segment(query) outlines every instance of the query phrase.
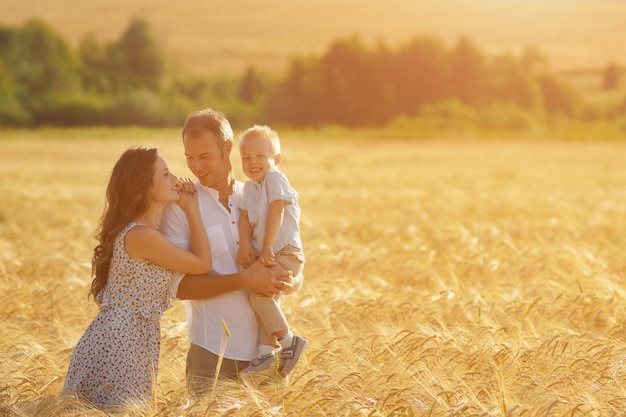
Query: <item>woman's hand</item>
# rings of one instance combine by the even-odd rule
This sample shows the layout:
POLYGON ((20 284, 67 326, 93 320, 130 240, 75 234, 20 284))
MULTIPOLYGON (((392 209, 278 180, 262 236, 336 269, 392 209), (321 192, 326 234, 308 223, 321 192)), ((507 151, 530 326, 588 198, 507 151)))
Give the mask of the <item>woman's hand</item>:
POLYGON ((179 195, 179 199, 175 202, 186 212, 195 207, 198 207, 198 202, 197 193, 195 185, 191 179, 187 178, 179 178, 176 185, 179 195))

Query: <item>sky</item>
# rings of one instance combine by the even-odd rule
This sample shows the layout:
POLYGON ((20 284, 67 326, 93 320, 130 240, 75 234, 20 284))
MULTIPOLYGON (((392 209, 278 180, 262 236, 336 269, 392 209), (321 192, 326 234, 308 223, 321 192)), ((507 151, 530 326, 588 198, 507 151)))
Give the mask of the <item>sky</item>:
POLYGON ((626 66, 626 0, 311 0, 307 1, 281 0, 186 0, 182 2, 167 0, 86 0, 79 2, 72 0, 0 0, 0 23, 18 25, 32 17, 41 18, 75 45, 88 32, 103 40, 112 40, 120 35, 133 16, 148 20, 164 48, 183 62, 199 71, 215 71, 221 68, 243 68, 250 62, 266 66, 282 66, 295 54, 320 53, 334 40, 357 34, 367 41, 383 40, 390 45, 408 41, 412 37, 424 35, 434 36, 451 45, 461 36, 467 36, 488 54, 518 53, 528 46, 536 47, 547 56, 555 69, 601 68, 612 62, 626 66))

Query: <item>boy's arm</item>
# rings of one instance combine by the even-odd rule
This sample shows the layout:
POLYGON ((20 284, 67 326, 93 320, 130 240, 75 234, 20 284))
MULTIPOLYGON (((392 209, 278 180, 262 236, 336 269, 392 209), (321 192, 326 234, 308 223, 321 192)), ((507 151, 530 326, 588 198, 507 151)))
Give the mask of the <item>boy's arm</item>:
POLYGON ((274 243, 275 241, 283 221, 285 204, 285 200, 275 200, 269 204, 268 215, 267 217, 266 228, 263 244, 262 256, 267 256, 271 254, 273 258, 274 250, 274 243))
POLYGON ((244 267, 248 267, 256 260, 251 246, 250 240, 253 232, 253 228, 249 221, 247 210, 240 209, 239 232, 239 247, 237 255, 237 262, 244 267))
POLYGON ((250 243, 249 242, 252 235, 253 231, 252 225, 250 223, 247 210, 240 209, 239 228, 239 235, 240 243, 243 241, 250 243))

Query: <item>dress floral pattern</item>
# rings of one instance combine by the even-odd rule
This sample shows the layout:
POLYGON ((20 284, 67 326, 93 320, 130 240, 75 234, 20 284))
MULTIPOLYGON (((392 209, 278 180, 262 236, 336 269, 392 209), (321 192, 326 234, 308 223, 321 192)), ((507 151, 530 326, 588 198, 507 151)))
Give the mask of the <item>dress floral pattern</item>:
POLYGON ((160 344, 160 318, 165 310, 171 307, 169 296, 169 286, 174 274, 150 261, 138 262, 129 257, 124 246, 124 239, 128 231, 138 223, 131 223, 116 237, 107 284, 96 300, 100 305, 99 313, 88 327, 73 351, 64 386, 64 392, 75 394, 101 408, 109 408, 149 400, 152 395, 152 387, 157 375, 160 344))

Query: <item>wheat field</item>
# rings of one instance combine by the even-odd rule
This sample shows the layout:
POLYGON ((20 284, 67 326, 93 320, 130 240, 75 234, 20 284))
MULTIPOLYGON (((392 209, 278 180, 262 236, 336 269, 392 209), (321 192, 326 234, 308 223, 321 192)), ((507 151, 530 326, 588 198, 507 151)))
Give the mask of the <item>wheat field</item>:
MULTIPOLYGON (((184 386, 184 368, 187 343, 184 307, 179 301, 162 318, 161 362, 153 403, 147 408, 128 409, 127 416, 589 416, 626 415, 626 255, 624 251, 626 223, 626 142, 585 142, 502 140, 404 140, 389 138, 331 138, 287 132, 283 134, 284 169, 299 192, 303 213, 302 230, 307 258, 304 289, 286 300, 285 311, 295 331, 311 340, 309 348, 287 384, 223 383, 207 398, 194 402, 187 398, 184 386)), ((94 130, 3 132, 0 138, 0 312, 0 416, 104 416, 60 394, 71 351, 97 310, 87 297, 94 233, 102 208, 107 175, 121 152, 133 144, 156 144, 174 172, 187 177, 178 130, 94 130)), ((237 175, 242 178, 236 154, 234 158, 237 175)))

